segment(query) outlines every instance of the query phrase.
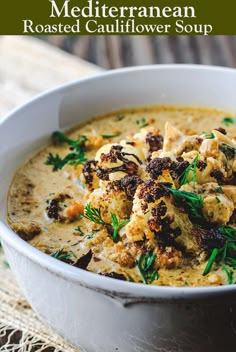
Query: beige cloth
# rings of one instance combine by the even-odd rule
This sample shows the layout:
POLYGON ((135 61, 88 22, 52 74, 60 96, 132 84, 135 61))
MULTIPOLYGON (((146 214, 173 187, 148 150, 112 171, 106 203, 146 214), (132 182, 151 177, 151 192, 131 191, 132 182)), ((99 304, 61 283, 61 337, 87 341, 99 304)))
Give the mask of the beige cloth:
MULTIPOLYGON (((67 81, 76 79, 82 76, 97 72, 99 68, 45 44, 36 39, 32 38, 14 37, 3 36, 0 40, 0 89, 1 93, 0 104, 0 117, 19 104, 24 102, 31 96, 45 90, 67 81)), ((0 352, 79 352, 41 322, 26 301, 17 285, 0 248, 0 352)))

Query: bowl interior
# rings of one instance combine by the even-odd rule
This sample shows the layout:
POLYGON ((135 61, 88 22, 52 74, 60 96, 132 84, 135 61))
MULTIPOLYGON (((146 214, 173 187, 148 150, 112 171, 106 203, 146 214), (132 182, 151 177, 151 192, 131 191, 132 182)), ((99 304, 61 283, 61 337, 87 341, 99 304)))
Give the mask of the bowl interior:
POLYGON ((176 105, 205 107, 221 109, 231 112, 236 112, 236 102, 235 98, 236 84, 236 70, 210 67, 175 65, 159 66, 133 68, 113 71, 71 83, 37 97, 25 105, 14 111, 0 123, 0 219, 5 223, 7 192, 13 176, 17 168, 29 158, 39 148, 48 141, 52 132, 59 129, 65 129, 84 121, 96 115, 123 108, 150 105, 176 105))

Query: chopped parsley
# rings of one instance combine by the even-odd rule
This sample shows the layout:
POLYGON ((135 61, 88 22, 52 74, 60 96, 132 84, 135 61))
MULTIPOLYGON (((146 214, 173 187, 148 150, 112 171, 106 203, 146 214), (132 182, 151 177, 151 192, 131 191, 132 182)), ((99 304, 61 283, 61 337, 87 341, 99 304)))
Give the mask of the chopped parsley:
POLYGON ((145 255, 141 253, 136 261, 136 264, 140 273, 142 280, 145 284, 151 284, 153 281, 158 279, 159 278, 159 274, 158 273, 154 268, 155 261, 156 257, 156 254, 148 252, 145 255))
POLYGON ((90 203, 88 203, 85 208, 85 215, 82 216, 93 222, 100 225, 112 227, 113 228, 113 232, 112 237, 113 241, 116 242, 118 237, 118 232, 120 228, 126 225, 129 221, 129 220, 124 221, 120 223, 119 222, 117 217, 116 214, 112 213, 113 212, 110 213, 111 219, 111 223, 109 223, 105 221, 102 219, 101 210, 100 208, 93 208, 90 203))
POLYGON ((199 155, 197 155, 186 169, 181 175, 180 178, 180 186, 181 186, 187 183, 192 182, 193 182, 195 186, 196 182, 196 179, 197 165, 199 157, 199 155), (191 178, 189 181, 189 176, 191 176, 191 178))
POLYGON ((235 123, 236 119, 232 117, 224 117, 221 122, 223 122, 221 123, 225 125, 228 126, 235 123))
POLYGON ((73 140, 65 136, 64 133, 58 131, 53 133, 52 140, 53 138, 54 143, 65 143, 69 145, 71 150, 71 152, 67 154, 64 158, 61 158, 58 154, 54 155, 50 152, 46 161, 46 165, 50 165, 53 166, 53 171, 56 171, 63 168, 66 164, 73 165, 77 165, 82 164, 87 160, 85 156, 85 142, 88 138, 84 135, 80 136, 78 140, 73 140))
POLYGON ((136 120, 136 124, 139 125, 140 128, 144 128, 144 127, 148 126, 148 124, 145 118, 144 117, 138 120, 136 120))

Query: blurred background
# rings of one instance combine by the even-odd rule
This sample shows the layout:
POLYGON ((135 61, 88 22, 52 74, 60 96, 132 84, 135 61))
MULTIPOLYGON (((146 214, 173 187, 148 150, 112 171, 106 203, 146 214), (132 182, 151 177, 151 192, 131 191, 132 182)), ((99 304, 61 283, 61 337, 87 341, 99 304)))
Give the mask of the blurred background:
POLYGON ((62 49, 83 59, 107 69, 116 68, 127 66, 152 64, 159 63, 187 63, 206 64, 236 67, 236 36, 141 36, 59 36, 56 35, 52 36, 39 36, 38 38, 62 49))

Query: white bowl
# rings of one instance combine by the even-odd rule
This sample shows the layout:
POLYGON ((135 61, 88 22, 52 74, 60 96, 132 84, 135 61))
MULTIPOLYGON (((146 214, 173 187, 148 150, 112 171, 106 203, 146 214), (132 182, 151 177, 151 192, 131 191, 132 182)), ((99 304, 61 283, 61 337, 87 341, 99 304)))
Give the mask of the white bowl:
POLYGON ((223 109, 236 112, 236 70, 216 67, 176 65, 141 67, 112 71, 67 84, 33 99, 27 104, 14 111, 3 120, 0 125, 0 235, 7 258, 14 273, 28 300, 36 312, 61 335, 73 344, 89 352, 135 352, 173 351, 190 352, 233 351, 236 340, 236 319, 234 311, 236 307, 236 284, 219 287, 189 288, 157 287, 120 281, 90 273, 65 264, 37 250, 14 234, 6 223, 6 198, 9 185, 16 169, 36 151, 48 139, 52 132, 61 128, 67 128, 98 114, 121 108, 146 105, 169 104, 188 105, 223 109))

